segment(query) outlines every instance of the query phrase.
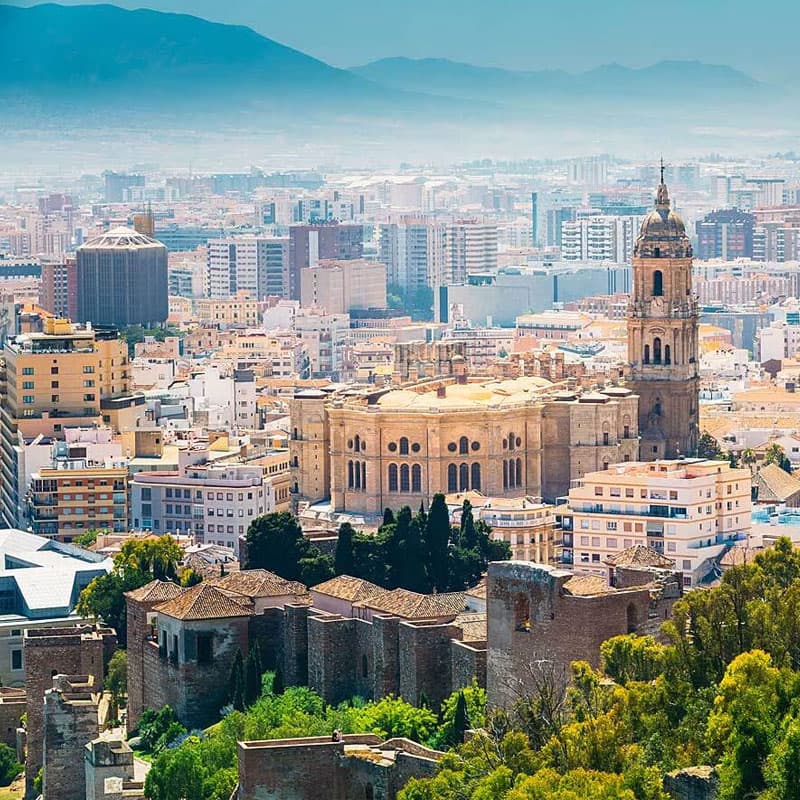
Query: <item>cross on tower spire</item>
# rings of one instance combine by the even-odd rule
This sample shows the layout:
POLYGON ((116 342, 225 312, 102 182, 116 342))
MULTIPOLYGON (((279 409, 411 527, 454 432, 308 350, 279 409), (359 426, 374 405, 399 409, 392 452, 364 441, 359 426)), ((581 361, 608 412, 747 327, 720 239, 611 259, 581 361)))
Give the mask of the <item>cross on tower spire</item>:
POLYGON ((660 184, 664 185, 664 176, 665 166, 664 161, 662 156, 660 160, 660 184))

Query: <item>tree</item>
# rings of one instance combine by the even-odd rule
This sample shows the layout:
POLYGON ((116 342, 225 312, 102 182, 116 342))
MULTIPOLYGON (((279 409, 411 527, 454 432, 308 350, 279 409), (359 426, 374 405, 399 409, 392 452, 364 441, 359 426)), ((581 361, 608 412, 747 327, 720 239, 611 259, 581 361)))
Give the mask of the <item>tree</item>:
POLYGON ((392 524, 395 520, 393 510, 387 506, 384 510, 383 517, 382 527, 392 524))
POLYGON ((465 498, 462 507, 462 511, 460 523, 460 535, 459 546, 468 549, 477 549, 479 545, 478 533, 476 529, 471 503, 465 498))
POLYGON ((763 461, 763 465, 775 464, 782 468, 786 472, 791 474, 792 470, 791 463, 787 457, 782 447, 775 442, 773 442, 766 448, 763 461))
POLYGON ((757 462, 757 456, 755 452, 752 448, 746 448, 741 451, 740 458, 742 465, 748 467, 752 470, 754 466, 757 462))
POLYGON ((699 438, 697 446, 697 457, 702 458, 716 460, 722 459, 725 456, 716 439, 705 430, 699 438))
POLYGON ((639 636, 631 634, 612 637, 601 644, 602 667, 604 672, 623 686, 629 681, 651 681, 664 671, 665 647, 649 636, 639 636))
POLYGON ((449 567, 450 520, 445 498, 442 493, 436 493, 433 498, 427 517, 427 523, 425 533, 425 542, 427 546, 430 569, 433 587, 439 591, 446 591, 448 587, 449 567))
POLYGON ((243 711, 246 705, 245 696, 245 685, 244 664, 241 650, 237 650, 231 669, 229 684, 230 689, 229 700, 230 705, 237 711, 243 711))
POLYGON ((127 654, 125 650, 119 649, 114 652, 108 664, 105 682, 105 687, 111 695, 111 701, 113 709, 117 710, 125 705, 125 700, 127 692, 127 654))
POLYGON ((305 538, 298 522, 294 516, 288 512, 276 512, 259 517, 251 523, 246 534, 247 554, 246 569, 265 569, 275 573, 288 580, 303 581, 307 586, 321 582, 333 576, 333 559, 325 555, 305 538))
POLYGON ((272 677, 271 691, 275 695, 279 695, 283 693, 285 689, 285 685, 283 677, 282 671, 279 666, 275 671, 272 677))
POLYGON ((72 544, 88 549, 96 543, 100 531, 91 527, 90 529, 72 539, 72 544))
POLYGON ((178 721, 171 707, 167 704, 157 712, 151 709, 145 709, 139 721, 139 732, 141 748, 146 752, 157 754, 182 735, 186 733, 186 729, 178 721))
POLYGON ((244 702, 246 706, 250 706, 260 697, 262 689, 262 680, 263 670, 258 643, 254 642, 250 648, 248 654, 245 671, 244 692, 244 702))
POLYGON ((352 526, 349 522, 343 522, 339 529, 335 554, 334 568, 337 575, 353 575, 353 539, 355 532, 352 526))
POLYGON ((7 786, 17 777, 21 774, 24 768, 17 760, 15 751, 8 745, 4 743, 0 743, 0 786, 7 786))
POLYGON ((176 581, 179 561, 183 554, 178 544, 171 536, 166 535, 153 539, 129 539, 124 542, 120 551, 115 557, 111 573, 94 578, 82 592, 76 605, 76 612, 83 617, 101 620, 115 629, 120 646, 124 648, 126 644, 126 628, 127 618, 124 594, 140 587, 155 579, 176 581))

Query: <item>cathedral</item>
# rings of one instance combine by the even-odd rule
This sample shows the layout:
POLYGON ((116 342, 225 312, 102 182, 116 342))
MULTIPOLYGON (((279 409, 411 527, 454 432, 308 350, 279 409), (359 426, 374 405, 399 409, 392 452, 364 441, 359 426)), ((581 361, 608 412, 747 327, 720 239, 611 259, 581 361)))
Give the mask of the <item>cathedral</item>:
POLYGON ((630 387, 639 397, 640 458, 647 461, 696 453, 698 434, 698 303, 692 292, 692 247, 686 234, 684 222, 671 208, 662 163, 661 178, 654 209, 645 217, 635 244, 632 265, 632 290, 627 315, 628 359, 630 370, 630 387))

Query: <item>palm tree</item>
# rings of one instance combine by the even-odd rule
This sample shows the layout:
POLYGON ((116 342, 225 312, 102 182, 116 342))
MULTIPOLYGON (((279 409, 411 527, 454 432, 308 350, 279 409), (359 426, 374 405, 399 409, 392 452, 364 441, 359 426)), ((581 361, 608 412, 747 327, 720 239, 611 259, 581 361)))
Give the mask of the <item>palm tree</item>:
POLYGON ((754 465, 757 463, 757 457, 756 453, 753 449, 748 447, 742 450, 740 456, 740 461, 743 466, 748 466, 752 473, 754 465))

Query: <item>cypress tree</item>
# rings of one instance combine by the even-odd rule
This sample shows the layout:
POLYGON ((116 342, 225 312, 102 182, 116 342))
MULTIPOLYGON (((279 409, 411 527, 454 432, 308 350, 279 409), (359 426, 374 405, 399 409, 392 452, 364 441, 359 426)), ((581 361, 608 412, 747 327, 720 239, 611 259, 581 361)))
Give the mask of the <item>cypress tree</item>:
POLYGON ((469 728, 469 720, 466 701, 463 691, 458 693, 454 716, 452 736, 453 740, 451 744, 455 745, 463 742, 465 733, 469 728))
POLYGON ((231 670, 229 702, 235 710, 244 711, 245 707, 244 667, 244 663, 241 650, 237 650, 231 670))
POLYGON ((336 575, 354 575, 354 545, 353 547, 354 530, 349 522, 343 522, 339 529, 335 553, 334 568, 336 575))
POLYGON ((285 687, 281 668, 278 666, 274 673, 272 684, 272 694, 277 695, 283 694, 285 687))
POLYGON ((394 514, 391 508, 386 507, 383 514, 383 521, 381 527, 393 524, 395 520, 394 514))
POLYGON ((427 518, 427 522, 425 534, 425 543, 427 547, 433 587, 440 592, 447 591, 449 587, 448 575, 449 567, 448 558, 450 534, 450 522, 444 494, 438 492, 433 498, 427 518))
POLYGON ((246 706, 250 706, 257 701, 261 694, 262 688, 262 666, 260 654, 260 649, 256 641, 250 649, 246 663, 244 693, 244 699, 246 706))
POLYGON ((465 499, 463 503, 462 510, 460 528, 460 546, 465 549, 477 549, 479 542, 478 534, 476 529, 472 507, 470 501, 465 499))

